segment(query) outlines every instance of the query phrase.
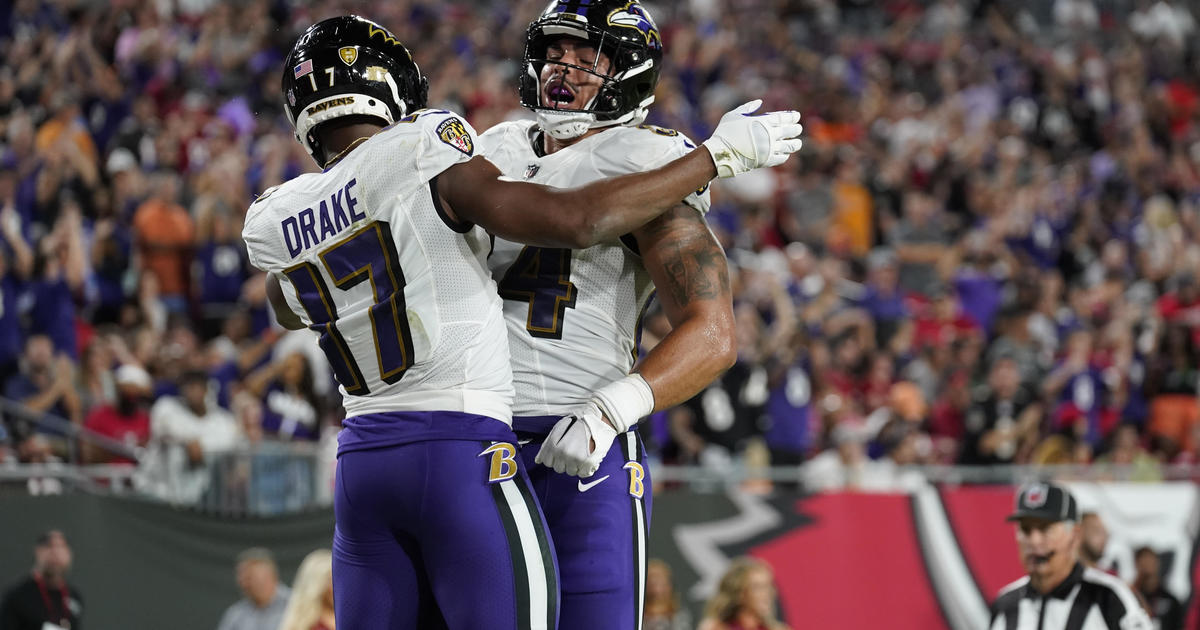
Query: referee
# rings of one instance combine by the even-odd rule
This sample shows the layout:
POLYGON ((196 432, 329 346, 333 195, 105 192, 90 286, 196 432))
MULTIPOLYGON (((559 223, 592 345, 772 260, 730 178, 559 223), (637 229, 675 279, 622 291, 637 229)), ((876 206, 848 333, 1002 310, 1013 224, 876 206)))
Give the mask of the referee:
POLYGON ((992 606, 989 630, 1153 630, 1151 622, 1129 587, 1116 577, 1092 568, 1086 568, 1077 560, 1076 549, 1079 541, 1078 510, 1075 500, 1064 488, 1052 484, 1034 483, 1023 487, 1018 494, 1015 511, 1007 520, 1017 522, 1016 535, 1021 561, 1028 575, 1003 588, 992 606))

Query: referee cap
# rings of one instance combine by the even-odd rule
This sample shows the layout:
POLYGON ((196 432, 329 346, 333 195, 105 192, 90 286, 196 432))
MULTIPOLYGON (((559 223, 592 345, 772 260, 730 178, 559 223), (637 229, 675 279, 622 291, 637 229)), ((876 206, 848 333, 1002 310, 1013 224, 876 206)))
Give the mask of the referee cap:
POLYGON ((1013 521, 1023 518, 1036 518, 1051 521, 1078 521, 1078 509, 1076 501, 1070 493, 1060 486, 1048 483, 1033 483, 1024 485, 1017 494, 1015 512, 1005 520, 1013 521))

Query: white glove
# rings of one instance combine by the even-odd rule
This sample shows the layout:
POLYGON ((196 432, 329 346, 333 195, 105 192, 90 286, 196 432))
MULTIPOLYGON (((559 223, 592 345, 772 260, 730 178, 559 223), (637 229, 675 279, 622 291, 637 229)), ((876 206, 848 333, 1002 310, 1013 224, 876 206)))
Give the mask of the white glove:
POLYGON ((637 424, 640 418, 650 414, 654 408, 653 392, 641 374, 631 374, 596 391, 589 402, 576 408, 557 422, 543 443, 535 461, 559 472, 586 478, 594 474, 607 454, 615 438, 637 424))
POLYGON ((618 433, 605 421, 599 408, 592 400, 572 410, 557 422, 543 442, 534 462, 551 468, 557 472, 585 478, 592 476, 598 468, 603 455, 598 458, 593 457, 594 453, 606 454, 618 433))
POLYGON ((760 98, 725 113, 712 136, 703 143, 712 155, 719 177, 727 178, 759 168, 776 166, 784 163, 791 154, 801 149, 802 141, 799 136, 804 128, 799 124, 800 114, 795 111, 780 111, 754 115, 762 103, 760 98))

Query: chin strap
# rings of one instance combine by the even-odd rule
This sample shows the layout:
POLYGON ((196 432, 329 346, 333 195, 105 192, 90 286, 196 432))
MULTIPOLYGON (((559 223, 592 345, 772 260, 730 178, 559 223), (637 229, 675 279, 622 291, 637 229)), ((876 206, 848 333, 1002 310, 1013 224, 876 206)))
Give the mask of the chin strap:
POLYGON ((643 122, 648 112, 647 108, 642 107, 619 119, 610 121, 597 121, 594 114, 585 112, 566 112, 538 109, 536 115, 539 128, 544 132, 558 140, 568 140, 580 137, 591 129, 622 125, 627 126, 636 126, 643 122))
POLYGON ((567 140, 577 138, 581 136, 591 129, 596 120, 594 114, 579 112, 558 112, 550 110, 537 110, 537 117, 538 126, 544 132, 558 140, 567 140))

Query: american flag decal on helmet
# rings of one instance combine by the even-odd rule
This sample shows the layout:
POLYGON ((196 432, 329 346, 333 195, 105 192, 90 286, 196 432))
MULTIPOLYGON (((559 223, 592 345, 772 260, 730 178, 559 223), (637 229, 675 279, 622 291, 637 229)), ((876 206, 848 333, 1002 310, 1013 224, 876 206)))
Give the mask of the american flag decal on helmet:
POLYGON ((295 66, 294 71, 294 78, 297 79, 305 75, 313 72, 313 63, 311 59, 303 62, 295 66))

